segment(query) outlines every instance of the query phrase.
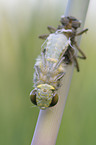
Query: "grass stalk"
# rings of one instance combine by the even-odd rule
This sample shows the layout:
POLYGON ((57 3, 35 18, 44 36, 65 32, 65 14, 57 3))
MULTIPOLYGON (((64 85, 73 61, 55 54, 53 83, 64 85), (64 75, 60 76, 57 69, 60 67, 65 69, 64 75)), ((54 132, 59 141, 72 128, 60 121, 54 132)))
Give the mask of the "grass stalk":
MULTIPOLYGON (((66 74, 63 78, 61 84, 62 82, 62 85, 60 89, 58 90, 59 98, 60 98, 57 104, 57 105, 50 109, 42 110, 40 110, 36 126, 35 130, 31 144, 32 145, 55 145, 61 121, 65 105, 69 89, 71 81, 74 68, 74 64, 70 65, 68 65, 66 69, 66 74)), ((65 16, 71 16, 69 15, 73 16, 82 21, 82 24, 81 28, 83 28, 87 12, 89 3, 89 0, 68 0, 67 9, 66 7, 65 16)), ((78 43, 80 42, 80 38, 79 36, 78 43)))

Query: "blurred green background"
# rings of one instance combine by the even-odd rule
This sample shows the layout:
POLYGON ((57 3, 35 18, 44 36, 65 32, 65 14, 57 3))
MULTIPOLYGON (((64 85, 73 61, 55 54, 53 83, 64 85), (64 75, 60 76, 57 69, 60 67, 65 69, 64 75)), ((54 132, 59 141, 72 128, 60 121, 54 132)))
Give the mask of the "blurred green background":
MULTIPOLYGON (((43 41, 38 39, 38 34, 48 33, 47 28, 46 30, 47 25, 51 25, 57 27, 61 15, 64 14, 65 8, 66 8, 67 0, 47 0, 49 1, 41 0, 1 0, 0 3, 0 145, 30 145, 31 141, 34 131, 36 123, 38 117, 39 109, 34 106, 33 108, 29 98, 29 94, 32 89, 32 81, 34 69, 33 69, 36 57, 40 54, 41 46, 43 41)), ((96 0, 91 0, 86 20, 85 27, 89 27, 89 32, 85 35, 83 35, 82 40, 80 46, 84 51, 86 53, 87 59, 86 61, 81 60, 79 61, 80 67, 80 73, 77 73, 75 68, 73 76, 69 93, 66 104, 60 128, 59 133, 57 139, 56 145, 96 145, 96 75, 96 37, 96 29, 96 0)))

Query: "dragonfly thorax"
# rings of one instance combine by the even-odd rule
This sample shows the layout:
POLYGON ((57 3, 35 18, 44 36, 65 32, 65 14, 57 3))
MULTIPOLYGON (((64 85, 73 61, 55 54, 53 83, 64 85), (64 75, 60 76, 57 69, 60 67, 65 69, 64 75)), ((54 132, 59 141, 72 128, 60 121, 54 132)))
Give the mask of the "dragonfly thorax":
POLYGON ((52 86, 47 84, 41 84, 37 86, 37 93, 36 98, 37 106, 41 108, 41 109, 45 109, 45 108, 49 107, 52 101, 53 95, 53 91, 56 89, 52 86))

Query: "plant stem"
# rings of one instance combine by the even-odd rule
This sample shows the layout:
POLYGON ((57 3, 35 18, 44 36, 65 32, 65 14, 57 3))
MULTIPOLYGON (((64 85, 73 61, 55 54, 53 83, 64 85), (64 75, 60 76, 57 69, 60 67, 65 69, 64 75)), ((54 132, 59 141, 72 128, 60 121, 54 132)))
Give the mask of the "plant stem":
MULTIPOLYGON (((55 145, 61 121, 65 105, 67 96, 68 94, 69 89, 72 76, 74 67, 74 64, 70 65, 68 65, 66 69, 66 74, 63 78, 61 84, 62 82, 62 85, 58 91, 57 93, 59 94, 59 100, 57 104, 57 105, 50 109, 42 110, 40 110, 39 116, 37 122, 34 134, 31 144, 32 145, 55 145)), ((87 12, 89 1, 89 0, 70 0, 68 2, 67 8, 65 14, 65 16, 73 16, 82 21, 82 28, 83 28, 85 20, 85 19, 87 12)), ((80 41, 80 36, 79 38, 79 43, 80 41)))

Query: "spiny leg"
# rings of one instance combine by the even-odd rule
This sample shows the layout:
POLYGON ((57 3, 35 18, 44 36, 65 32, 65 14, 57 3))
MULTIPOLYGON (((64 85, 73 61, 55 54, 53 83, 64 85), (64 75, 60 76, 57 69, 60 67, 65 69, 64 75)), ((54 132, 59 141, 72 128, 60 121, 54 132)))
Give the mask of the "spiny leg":
POLYGON ((56 30, 56 28, 52 26, 48 26, 47 29, 48 29, 50 33, 54 33, 56 30))
POLYGON ((61 57, 59 61, 58 59, 58 61, 55 65, 53 69, 53 70, 57 69, 65 58, 66 57, 62 57, 62 59, 61 57))
POLYGON ((45 39, 43 40, 48 39, 46 38, 50 35, 48 34, 44 34, 37 36, 41 39, 45 39))
POLYGON ((75 35, 77 36, 82 35, 82 34, 87 32, 88 30, 88 28, 85 29, 80 32, 75 35))
POLYGON ((76 67, 78 72, 80 71, 79 68, 79 66, 76 56, 73 56, 73 58, 75 62, 76 67))
POLYGON ((84 53, 79 47, 75 41, 74 45, 75 45, 77 49, 80 53, 82 56, 77 56, 82 59, 86 59, 86 55, 84 53))
POLYGON ((60 73, 62 74, 57 75, 57 77, 55 81, 60 80, 65 74, 65 72, 60 73))
POLYGON ((38 80, 40 76, 39 75, 39 67, 35 65, 34 67, 37 75, 38 76, 38 80))

